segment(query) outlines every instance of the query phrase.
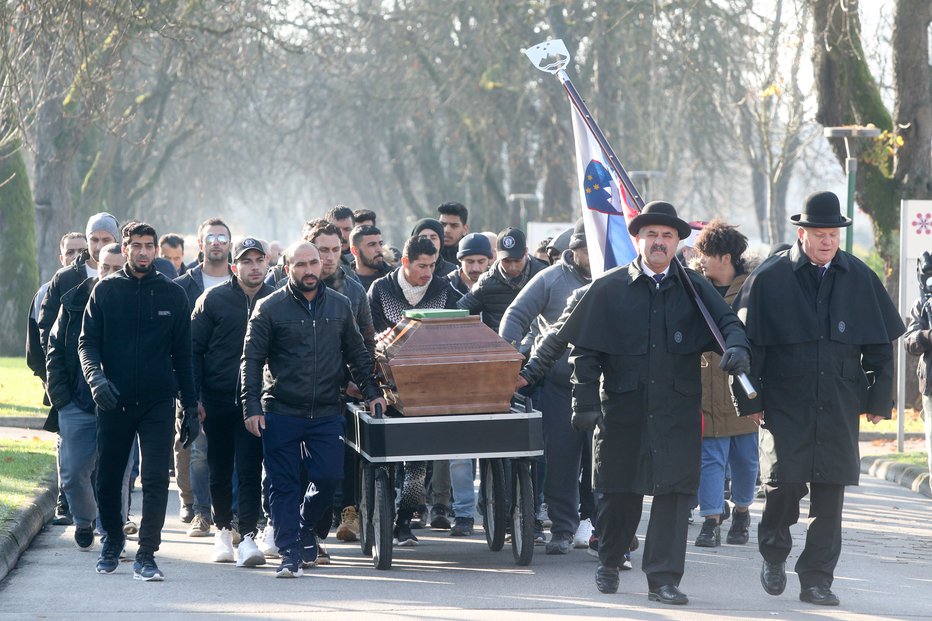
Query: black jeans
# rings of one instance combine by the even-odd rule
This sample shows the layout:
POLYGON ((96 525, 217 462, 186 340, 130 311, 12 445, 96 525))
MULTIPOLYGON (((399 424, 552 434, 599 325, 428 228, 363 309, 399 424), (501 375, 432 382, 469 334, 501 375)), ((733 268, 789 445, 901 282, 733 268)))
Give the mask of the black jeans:
POLYGON ((122 508, 123 478, 136 435, 138 434, 141 458, 142 509, 139 530, 139 551, 153 553, 159 549, 166 511, 174 431, 174 404, 172 398, 153 403, 124 406, 114 410, 98 411, 97 439, 99 455, 97 481, 98 508, 103 529, 120 546, 124 543, 122 508))
POLYGON ((253 435, 245 428, 242 407, 238 405, 204 401, 203 406, 206 414, 204 429, 208 439, 207 459, 209 470, 210 493, 214 523, 220 528, 230 528, 233 517, 232 503, 234 464, 238 483, 237 513, 239 518, 239 530, 243 535, 250 534, 255 536, 261 508, 261 477, 263 453, 261 439, 253 435))

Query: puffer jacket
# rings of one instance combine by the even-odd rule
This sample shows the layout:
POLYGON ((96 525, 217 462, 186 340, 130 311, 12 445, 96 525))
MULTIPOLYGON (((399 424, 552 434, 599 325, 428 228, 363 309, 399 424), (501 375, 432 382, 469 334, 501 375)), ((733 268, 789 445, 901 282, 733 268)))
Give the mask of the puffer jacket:
POLYGON ((302 294, 290 282, 258 302, 248 324, 240 369, 244 418, 262 414, 266 411, 284 415, 317 418, 342 414, 341 388, 344 380, 344 364, 349 365, 353 379, 367 400, 372 400, 380 395, 373 373, 373 364, 355 321, 350 301, 321 282, 312 309, 302 294))
POLYGON ((473 314, 481 314, 483 323, 498 332, 502 318, 507 308, 515 299, 523 287, 538 273, 551 266, 533 257, 529 257, 524 271, 518 279, 509 280, 504 276, 500 267, 500 262, 496 261, 487 272, 481 275, 469 293, 463 296, 458 303, 459 308, 468 310, 473 314))

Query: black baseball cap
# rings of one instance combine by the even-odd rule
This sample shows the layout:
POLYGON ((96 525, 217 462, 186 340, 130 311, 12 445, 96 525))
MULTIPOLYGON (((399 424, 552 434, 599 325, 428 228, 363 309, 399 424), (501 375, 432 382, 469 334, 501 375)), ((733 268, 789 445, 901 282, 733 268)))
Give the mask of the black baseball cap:
POLYGON ((246 237, 235 246, 233 254, 233 262, 237 261, 243 254, 250 250, 256 250, 264 256, 267 255, 263 242, 258 239, 250 237, 246 237))
POLYGON ((522 230, 515 228, 506 228, 498 234, 496 245, 496 258, 500 260, 507 258, 519 259, 524 257, 527 252, 526 236, 522 230))

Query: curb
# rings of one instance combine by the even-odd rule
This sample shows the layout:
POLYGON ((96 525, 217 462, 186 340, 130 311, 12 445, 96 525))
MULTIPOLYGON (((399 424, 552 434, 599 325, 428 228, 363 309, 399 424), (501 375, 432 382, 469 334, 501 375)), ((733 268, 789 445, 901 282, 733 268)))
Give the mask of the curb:
POLYGON ((45 417, 29 416, 24 417, 4 417, 0 418, 0 427, 15 427, 33 430, 42 430, 46 419, 45 417))
MULTIPOLYGON (((863 431, 859 433, 859 441, 888 440, 897 440, 897 433, 890 433, 867 431, 863 431)), ((904 440, 924 440, 925 436, 924 432, 904 432, 904 440)))
POLYGON ((901 486, 932 499, 932 483, 928 469, 909 465, 876 457, 861 457, 861 472, 882 479, 896 483, 901 486))
POLYGON ((54 469, 38 483, 35 497, 27 504, 13 513, 0 524, 0 581, 2 581, 16 565, 21 555, 29 546, 34 538, 54 514, 54 509, 57 498, 57 476, 54 469))

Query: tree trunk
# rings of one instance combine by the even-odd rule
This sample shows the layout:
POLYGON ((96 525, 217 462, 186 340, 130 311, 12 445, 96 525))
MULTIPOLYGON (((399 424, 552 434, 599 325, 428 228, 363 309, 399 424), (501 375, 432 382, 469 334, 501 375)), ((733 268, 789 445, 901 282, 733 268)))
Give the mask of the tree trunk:
POLYGON ((14 141, 0 151, 0 274, 4 274, 0 281, 0 356, 22 356, 24 351, 27 312, 39 285, 38 271, 36 263, 35 210, 27 173, 18 142, 14 141))
MULTIPOLYGON (((815 42, 813 63, 815 67, 818 98, 817 120, 823 127, 873 124, 883 130, 893 130, 892 118, 884 105, 877 85, 868 67, 860 40, 859 1, 853 0, 841 3, 836 0, 812 0, 815 42)), ((898 259, 898 241, 900 186, 895 179, 887 177, 877 166, 860 161, 856 183, 856 199, 860 208, 872 218, 876 247, 885 265, 885 271, 889 276, 898 259)), ((831 145, 841 166, 845 164, 846 154, 844 140, 832 139, 831 145)), ((864 225, 856 221, 854 227, 864 225)))

